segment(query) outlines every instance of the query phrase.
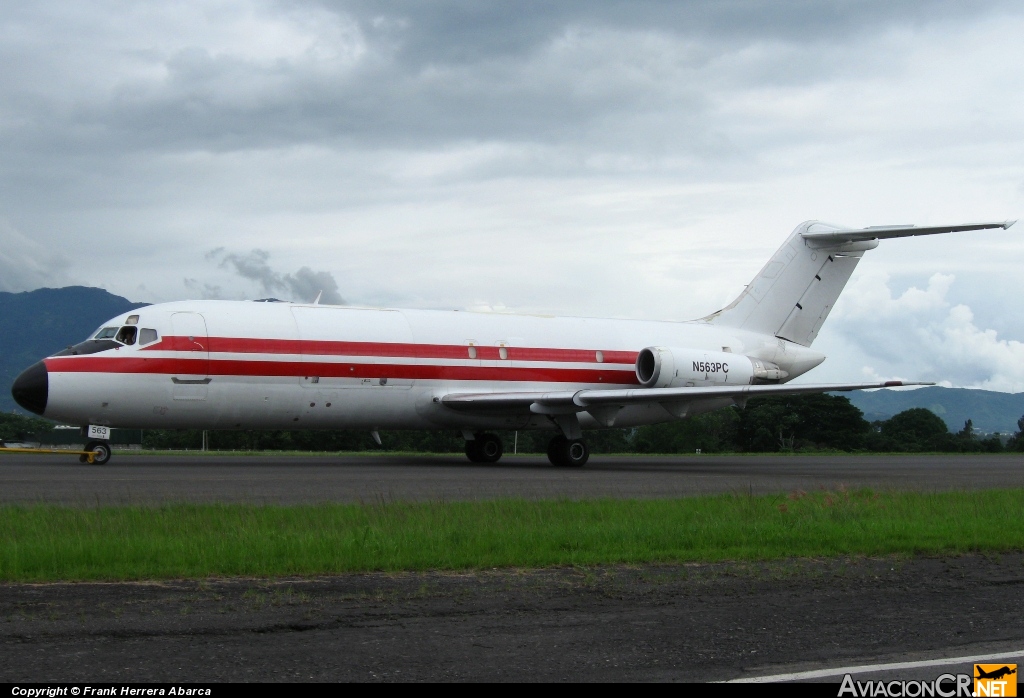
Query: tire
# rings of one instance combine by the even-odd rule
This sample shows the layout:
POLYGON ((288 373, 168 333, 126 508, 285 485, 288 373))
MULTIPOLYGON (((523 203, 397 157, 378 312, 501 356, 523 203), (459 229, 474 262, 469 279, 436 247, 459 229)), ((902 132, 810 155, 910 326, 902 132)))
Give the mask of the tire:
MULTIPOLYGON (((93 452, 94 454, 93 465, 105 465, 110 459, 112 454, 109 443, 102 441, 92 441, 87 443, 83 450, 93 452)), ((81 456, 80 460, 88 461, 86 456, 81 456)))
POLYGON ((503 444, 500 438, 496 434, 488 433, 477 435, 475 440, 479 462, 488 463, 495 463, 503 456, 503 444))
POLYGON ((465 452, 468 459, 472 462, 477 463, 481 462, 481 458, 478 449, 479 443, 477 439, 465 441, 465 452))
POLYGON ((586 444, 581 438, 574 440, 567 440, 564 452, 564 464, 569 467, 581 467, 586 464, 589 458, 589 449, 586 444))
POLYGON ((581 467, 589 460, 589 450, 586 444, 582 439, 570 440, 559 434, 551 440, 548 447, 548 458, 553 465, 560 467, 581 467))
POLYGON ((562 467, 567 464, 562 460, 564 458, 565 444, 569 441, 562 435, 557 435, 550 440, 547 451, 547 455, 550 462, 557 467, 562 467))

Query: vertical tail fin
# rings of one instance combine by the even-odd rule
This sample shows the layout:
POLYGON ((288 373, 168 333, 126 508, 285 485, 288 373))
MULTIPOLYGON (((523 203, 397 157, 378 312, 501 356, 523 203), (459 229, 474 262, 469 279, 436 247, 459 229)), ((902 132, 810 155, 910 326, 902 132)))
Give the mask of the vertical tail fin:
POLYGON ((774 336, 805 346, 811 345, 865 251, 877 247, 879 239, 996 228, 1009 228, 1014 222, 987 223, 953 226, 918 227, 910 226, 885 226, 862 229, 852 229, 814 221, 808 221, 799 225, 737 299, 725 308, 702 319, 706 322, 774 336))

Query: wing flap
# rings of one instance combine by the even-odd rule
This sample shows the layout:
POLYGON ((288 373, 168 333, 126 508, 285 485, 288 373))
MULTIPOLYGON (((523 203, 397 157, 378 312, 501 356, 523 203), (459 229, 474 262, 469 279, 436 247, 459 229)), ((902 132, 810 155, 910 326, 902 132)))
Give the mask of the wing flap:
POLYGON ((574 406, 573 399, 577 393, 569 391, 560 392, 522 392, 451 394, 443 396, 440 400, 443 405, 457 411, 489 413, 500 412, 530 412, 533 405, 556 407, 562 406, 569 407, 574 406))
POLYGON ((581 390, 575 397, 574 402, 582 407, 593 405, 624 405, 651 403, 675 402, 691 400, 720 398, 747 399, 754 397, 834 392, 910 386, 934 385, 932 383, 893 381, 878 383, 804 384, 778 384, 673 388, 612 390, 581 390))
POLYGON ((773 396, 833 392, 912 386, 935 385, 925 382, 886 381, 871 383, 805 384, 783 384, 606 390, 602 389, 552 392, 528 392, 449 394, 439 399, 443 405, 458 411, 480 413, 512 413, 563 414, 587 411, 593 408, 614 407, 657 403, 668 404, 720 398, 731 399, 738 404, 744 404, 749 398, 773 396))

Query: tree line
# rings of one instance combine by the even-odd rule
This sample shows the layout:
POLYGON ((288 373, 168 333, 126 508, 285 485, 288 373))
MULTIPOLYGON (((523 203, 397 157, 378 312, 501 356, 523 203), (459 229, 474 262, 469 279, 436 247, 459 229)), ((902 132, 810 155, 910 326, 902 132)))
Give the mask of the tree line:
MULTIPOLYGON (((912 408, 883 421, 868 422, 861 411, 844 396, 815 394, 751 399, 745 409, 731 408, 699 415, 683 420, 636 428, 587 431, 584 435, 593 453, 685 453, 837 451, 854 452, 985 452, 1024 451, 1024 416, 1018 422, 1018 430, 1004 447, 998 435, 976 435, 970 419, 959 432, 951 433, 942 419, 926 408, 912 408)), ((380 431, 382 446, 378 446, 367 432, 346 430, 292 431, 270 430, 207 431, 207 447, 212 450, 372 451, 454 453, 464 451, 464 440, 459 432, 446 430, 420 431, 380 431)), ((0 415, 0 439, 43 441, 54 425, 47 420, 6 413, 0 415)), ((203 441, 202 430, 144 430, 141 444, 148 449, 201 449, 203 441)), ((552 433, 545 431, 500 432, 507 453, 545 453, 552 433)))

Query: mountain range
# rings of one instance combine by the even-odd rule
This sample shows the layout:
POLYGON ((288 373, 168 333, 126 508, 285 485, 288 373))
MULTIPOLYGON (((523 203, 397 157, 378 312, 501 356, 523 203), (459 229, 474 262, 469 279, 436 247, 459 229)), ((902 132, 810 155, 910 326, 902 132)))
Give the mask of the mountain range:
POLYGON ((116 315, 149 304, 132 302, 98 288, 73 286, 62 288, 43 288, 21 293, 0 292, 0 410, 22 412, 11 397, 10 386, 21 371, 48 355, 87 338, 105 321, 116 315))
MULTIPOLYGON (((0 292, 0 411, 20 411, 10 396, 10 386, 21 371, 42 358, 87 337, 109 318, 148 304, 133 302, 98 288, 72 286, 58 289, 45 288, 19 293, 0 292)), ((1017 432, 1017 420, 1024 415, 1024 393, 1013 394, 971 389, 928 387, 922 389, 900 391, 886 390, 842 393, 872 421, 886 419, 902 411, 915 407, 925 407, 940 416, 952 431, 959 431, 969 418, 977 431, 1009 433, 1017 432)))
POLYGON ((975 431, 987 433, 1015 433, 1018 429, 1017 420, 1024 416, 1024 393, 1008 393, 971 389, 931 386, 912 390, 851 391, 842 394, 861 410, 868 421, 883 420, 905 410, 917 407, 927 408, 944 420, 951 431, 956 432, 961 430, 968 419, 972 420, 975 431))

